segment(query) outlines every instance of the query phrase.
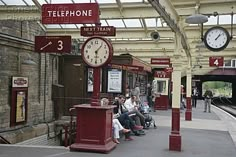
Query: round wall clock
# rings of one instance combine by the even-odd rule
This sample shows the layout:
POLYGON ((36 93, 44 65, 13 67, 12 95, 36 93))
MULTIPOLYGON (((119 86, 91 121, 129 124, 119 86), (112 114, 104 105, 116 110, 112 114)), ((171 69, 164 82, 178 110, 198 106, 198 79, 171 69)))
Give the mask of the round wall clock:
POLYGON ((210 50, 213 51, 220 51, 226 48, 229 43, 230 39, 230 36, 228 32, 225 28, 219 26, 215 26, 213 27, 208 30, 207 31, 204 36, 204 40, 203 38, 206 47, 210 50))
POLYGON ((106 39, 101 37, 95 36, 92 37, 87 39, 83 45, 81 51, 81 53, 82 57, 86 64, 87 64, 92 67, 100 67, 106 64, 111 61, 113 54, 113 48, 111 43, 106 39))

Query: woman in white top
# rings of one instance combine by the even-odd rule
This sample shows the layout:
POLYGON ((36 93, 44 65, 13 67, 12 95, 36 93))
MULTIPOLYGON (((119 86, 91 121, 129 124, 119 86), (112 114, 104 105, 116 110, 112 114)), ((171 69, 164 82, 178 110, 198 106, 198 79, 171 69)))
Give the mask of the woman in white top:
MULTIPOLYGON (((113 137, 113 141, 118 144, 121 143, 117 140, 120 138, 119 133, 121 130, 123 133, 127 133, 131 131, 129 129, 125 129, 120 123, 118 119, 114 118, 113 119, 113 134, 114 132, 113 137)), ((109 104, 109 100, 106 98, 102 98, 101 101, 101 106, 104 106, 109 104)))

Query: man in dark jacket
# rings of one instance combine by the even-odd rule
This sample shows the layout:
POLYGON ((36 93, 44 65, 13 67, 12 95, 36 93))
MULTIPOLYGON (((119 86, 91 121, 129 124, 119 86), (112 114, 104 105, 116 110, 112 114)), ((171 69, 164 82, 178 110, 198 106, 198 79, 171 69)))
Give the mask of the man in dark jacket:
POLYGON ((205 97, 204 102, 205 100, 205 105, 204 112, 207 112, 207 108, 208 106, 208 111, 210 114, 211 110, 211 106, 210 108, 211 104, 211 100, 213 96, 213 94, 211 90, 207 88, 204 94, 204 99, 205 97))

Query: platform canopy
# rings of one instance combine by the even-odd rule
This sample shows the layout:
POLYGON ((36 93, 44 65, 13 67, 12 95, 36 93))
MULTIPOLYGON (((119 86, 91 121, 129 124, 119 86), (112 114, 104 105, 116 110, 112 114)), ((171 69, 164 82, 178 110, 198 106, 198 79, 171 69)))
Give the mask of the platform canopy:
MULTIPOLYGON (((175 33, 180 33, 182 49, 179 50, 181 55, 180 59, 182 63, 183 70, 189 67, 189 62, 194 76, 205 74, 215 68, 209 67, 209 57, 219 56, 223 56, 226 64, 231 67, 235 67, 236 57, 235 58, 236 48, 236 4, 235 0, 149 0, 0 0, 0 20, 16 20, 25 21, 30 20, 37 21, 40 26, 46 31, 47 35, 71 35, 74 41, 76 41, 80 46, 87 38, 80 35, 80 26, 94 26, 94 24, 61 24, 45 25, 41 23, 41 7, 43 4, 82 3, 99 3, 101 26, 112 26, 116 27, 116 36, 106 37, 111 40, 114 48, 115 55, 118 55, 128 53, 150 64, 151 58, 169 58, 172 62, 175 58, 175 47, 176 49, 175 33), (232 39, 225 50, 218 52, 213 52, 207 49, 203 43, 201 38, 208 29, 217 25, 221 26, 227 29, 232 37, 232 39), (200 15, 204 15, 208 17, 208 22, 204 23, 202 28, 200 24, 192 24, 186 23, 186 18, 197 14, 200 15), (156 31, 160 36, 159 40, 154 40, 152 35, 156 31)), ((151 65, 154 67, 159 67, 156 65, 151 65)))

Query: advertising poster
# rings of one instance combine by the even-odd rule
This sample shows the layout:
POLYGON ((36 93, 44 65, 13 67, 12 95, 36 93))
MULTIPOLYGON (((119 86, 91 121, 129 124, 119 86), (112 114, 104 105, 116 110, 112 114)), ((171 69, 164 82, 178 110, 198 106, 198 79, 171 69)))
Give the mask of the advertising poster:
POLYGON ((117 69, 112 69, 108 70, 108 90, 106 91, 116 93, 121 93, 122 91, 122 71, 117 69))
MULTIPOLYGON (((87 89, 88 92, 93 92, 93 84, 94 80, 93 73, 93 68, 88 68, 88 74, 87 89)), ((102 70, 100 76, 101 76, 100 83, 100 91, 101 93, 102 85, 102 70)))
POLYGON ((16 108, 16 122, 20 122, 25 121, 25 109, 26 101, 25 103, 26 97, 26 96, 25 92, 17 92, 17 97, 16 101, 17 99, 16 108))

